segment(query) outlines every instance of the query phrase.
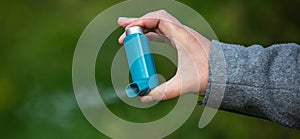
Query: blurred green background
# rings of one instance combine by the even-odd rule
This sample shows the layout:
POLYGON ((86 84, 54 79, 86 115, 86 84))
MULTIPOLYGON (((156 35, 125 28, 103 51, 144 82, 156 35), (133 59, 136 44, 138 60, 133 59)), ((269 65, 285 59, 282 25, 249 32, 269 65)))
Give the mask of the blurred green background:
MULTIPOLYGON (((108 138, 93 127, 83 116, 76 102, 72 87, 72 59, 77 41, 85 27, 94 17, 107 8, 123 1, 117 0, 42 0, 1 0, 0 5, 0 23, 1 27, 0 50, 0 139, 16 139, 79 138, 108 138)), ((279 0, 253 0, 249 1, 225 0, 179 0, 197 11, 210 23, 220 41, 245 45, 257 43, 267 46, 275 43, 294 42, 300 44, 300 0, 294 0, 285 1, 279 0)), ((279 139, 283 138, 290 139, 300 139, 300 131, 289 129, 268 121, 226 112, 220 111, 209 125, 202 130, 197 127, 203 108, 198 105, 192 115, 184 125, 166 138, 208 138, 241 139, 264 138, 279 139)), ((106 102, 110 109, 119 116, 125 119, 138 122, 151 121, 163 116, 170 111, 176 102, 176 100, 161 103, 157 106, 148 110, 142 110, 127 106, 112 94, 110 74, 111 58, 97 62, 96 71, 102 71, 96 73, 97 82, 107 93, 106 102)), ((121 46, 117 44, 118 35, 123 31, 120 27, 108 38, 102 51, 108 57, 114 54, 121 46)), ((158 71, 169 79, 175 73, 176 69, 168 60, 160 56, 156 56, 156 61, 166 61, 167 65, 157 64, 158 71), (168 72, 170 66, 172 71, 168 72)))

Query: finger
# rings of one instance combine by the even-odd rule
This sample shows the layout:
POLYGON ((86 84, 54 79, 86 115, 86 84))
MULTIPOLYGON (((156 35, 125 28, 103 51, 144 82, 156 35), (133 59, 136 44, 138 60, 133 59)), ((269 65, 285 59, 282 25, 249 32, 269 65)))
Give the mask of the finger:
POLYGON ((119 44, 123 45, 124 43, 124 38, 126 37, 126 33, 124 32, 119 38, 118 40, 119 44))
MULTIPOLYGON (((148 34, 149 32, 149 36, 156 40, 159 40, 159 42, 162 42, 170 44, 168 41, 164 41, 161 39, 159 39, 159 36, 156 36, 153 34, 150 33, 152 31, 153 32, 155 32, 159 34, 163 34, 162 33, 159 29, 156 28, 158 23, 159 23, 158 19, 128 19, 129 20, 127 21, 120 21, 119 24, 121 24, 126 25, 125 30, 126 30, 131 27, 136 26, 140 26, 144 28, 143 30, 145 34, 148 34), (131 23, 128 25, 127 25, 130 21, 131 23)), ((123 44, 124 38, 126 37, 126 33, 124 32, 119 38, 118 40, 120 44, 123 44)), ((162 38, 164 39, 167 37, 162 38)), ((124 20, 128 20, 126 19, 124 19, 124 20)), ((122 18, 121 20, 123 20, 122 18)))
POLYGON ((152 41, 164 43, 171 45, 171 43, 169 39, 165 36, 161 34, 159 34, 152 32, 148 32, 150 33, 145 34, 150 41, 152 41))
POLYGON ((170 22, 177 23, 175 24, 180 24, 180 23, 176 18, 171 15, 165 10, 159 10, 157 11, 156 11, 148 13, 142 17, 140 18, 155 18, 167 20, 170 22))
MULTIPOLYGON (((152 31, 154 31, 158 33, 162 33, 157 29, 153 29, 156 28, 158 23, 159 23, 159 19, 139 19, 133 20, 129 19, 128 20, 132 20, 127 22, 128 21, 120 21, 119 24, 126 25, 125 30, 126 30, 131 27, 136 26, 140 26, 144 28, 144 33, 148 34, 149 33, 152 31), (130 22, 131 22, 129 25, 128 23, 130 22), (133 21, 132 23, 131 21, 132 21, 133 21)), ((123 43, 125 36, 126 38, 126 33, 124 32, 119 38, 118 40, 120 44, 124 44, 124 41, 123 43)), ((158 40, 159 38, 158 36, 154 36, 154 34, 150 34, 149 36, 154 37, 152 38, 158 40)), ((123 20, 122 18, 121 20, 123 20)), ((126 19, 124 19, 126 20, 128 19, 126 19)))
POLYGON ((167 12, 164 10, 161 10, 157 11, 148 13, 145 15, 139 18, 135 18, 119 17, 118 19, 118 23, 120 26, 128 28, 134 26, 142 26, 142 27, 151 29, 157 27, 158 24, 160 20, 162 20, 173 23, 177 24, 181 24, 180 23, 176 18, 172 16, 167 12))
POLYGON ((118 24, 123 27, 125 28, 127 25, 135 21, 136 20, 138 19, 136 18, 131 18, 123 17, 119 17, 118 20, 118 24))
MULTIPOLYGON (((144 33, 147 33, 151 31, 156 31, 158 33, 162 33, 158 30, 156 29, 152 29, 157 26, 158 22, 158 19, 152 20, 153 19, 148 19, 152 21, 147 22, 147 24, 144 24, 144 21, 142 21, 143 19, 132 18, 120 17, 118 19, 118 24, 123 27, 126 29, 124 30, 126 30, 131 27, 136 26, 140 26, 144 28, 144 33)), ((118 42, 121 44, 125 43, 123 42, 125 37, 126 37, 126 33, 125 32, 119 37, 118 42)))
POLYGON ((128 25, 127 25, 125 29, 127 29, 134 26, 140 26, 149 31, 159 33, 157 34, 162 34, 169 38, 170 39, 175 35, 178 29, 183 27, 177 25, 172 22, 169 22, 169 21, 165 19, 153 18, 140 18, 128 25))
POLYGON ((162 21, 174 24, 181 25, 181 23, 174 17, 167 12, 168 11, 163 10, 160 10, 156 11, 148 13, 140 18, 134 21, 133 21, 129 24, 128 24, 127 28, 134 26, 141 26, 145 28, 152 29, 158 28, 161 29, 158 27, 158 23, 159 25, 160 21, 162 21))
MULTIPOLYGON (((159 10, 159 11, 152 12, 145 15, 140 18, 128 18, 120 17, 118 21, 118 22, 121 26, 125 27, 125 31, 126 30, 131 27, 136 26, 140 26, 144 28, 145 33, 152 31, 157 33, 160 34, 165 34, 166 37, 170 38, 175 31, 176 33, 176 28, 170 28, 170 24, 176 24, 174 25, 178 27, 182 26, 180 22, 175 18, 172 16, 167 12, 163 10, 159 10), (164 24, 160 26, 159 25, 162 20, 165 24, 164 24)), ((123 45, 123 41, 126 35, 124 33, 119 39, 119 43, 123 45)))
POLYGON ((131 27, 136 26, 140 26, 147 29, 152 29, 157 28, 157 27, 159 23, 160 19, 156 18, 141 18, 137 19, 133 22, 132 22, 125 27, 125 30, 131 27))
POLYGON ((168 81, 160 85, 155 88, 146 96, 141 97, 141 102, 144 103, 148 103, 154 101, 162 101, 171 99, 177 97, 181 94, 181 89, 180 80, 177 79, 176 76, 174 77, 168 81))

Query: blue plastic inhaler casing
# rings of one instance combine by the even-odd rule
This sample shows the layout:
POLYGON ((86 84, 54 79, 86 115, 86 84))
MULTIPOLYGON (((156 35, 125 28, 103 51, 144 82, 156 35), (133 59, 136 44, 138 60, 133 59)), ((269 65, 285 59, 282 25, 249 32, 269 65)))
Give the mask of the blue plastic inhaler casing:
POLYGON ((150 46, 149 42, 147 38, 143 33, 143 29, 142 28, 138 26, 133 26, 135 27, 131 27, 126 30, 126 36, 124 40, 124 45, 128 63, 131 76, 133 82, 126 86, 125 91, 128 97, 143 96, 148 94, 151 90, 152 89, 159 85, 158 76, 157 78, 156 70, 151 52, 150 46))

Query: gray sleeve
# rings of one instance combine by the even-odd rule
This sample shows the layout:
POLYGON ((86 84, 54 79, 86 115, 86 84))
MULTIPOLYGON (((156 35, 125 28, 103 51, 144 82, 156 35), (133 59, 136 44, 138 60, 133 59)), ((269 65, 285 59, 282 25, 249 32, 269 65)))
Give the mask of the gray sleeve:
POLYGON ((222 96, 222 101, 220 107, 222 109, 255 116, 271 120, 287 127, 300 129, 300 46, 294 43, 282 44, 278 44, 265 48, 259 45, 253 45, 249 47, 222 43, 214 40, 211 47, 209 64, 210 66, 209 83, 203 103, 210 107, 206 101, 214 101, 210 97, 222 96), (225 64, 220 66, 220 56, 220 52, 221 50, 225 64), (220 68, 225 68, 224 76, 220 73, 220 68), (224 87, 224 91, 216 89, 216 86, 224 87), (217 79, 225 76, 225 82, 219 82, 223 79, 217 79), (211 95, 211 92, 217 90, 217 95, 211 95))

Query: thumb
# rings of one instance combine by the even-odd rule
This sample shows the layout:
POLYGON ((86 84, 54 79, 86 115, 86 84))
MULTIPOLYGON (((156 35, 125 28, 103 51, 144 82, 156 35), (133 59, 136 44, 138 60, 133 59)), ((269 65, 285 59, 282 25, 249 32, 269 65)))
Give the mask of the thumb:
POLYGON ((168 81, 160 85, 155 88, 146 96, 141 97, 141 102, 143 103, 147 103, 155 101, 162 101, 171 99, 177 97, 181 94, 181 79, 180 81, 176 76, 174 77, 168 81))

